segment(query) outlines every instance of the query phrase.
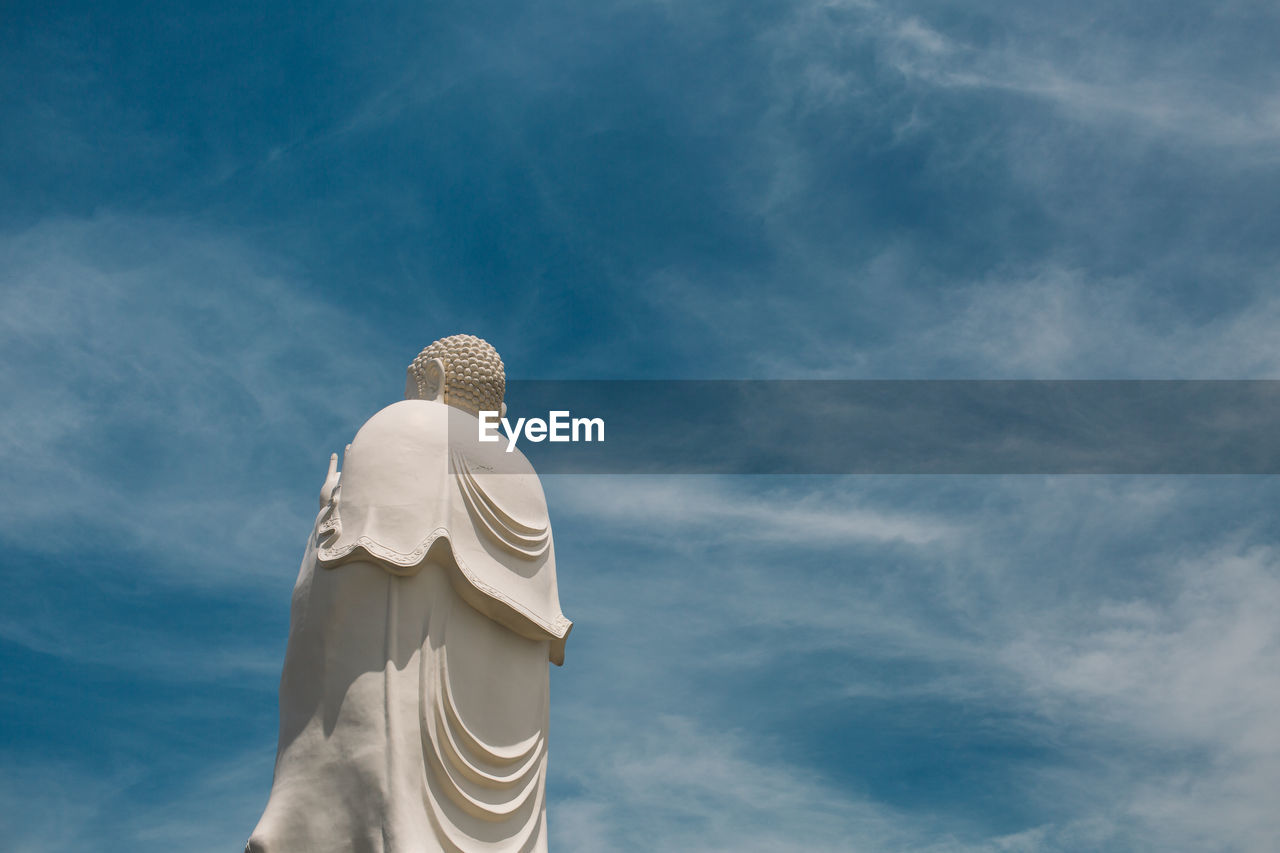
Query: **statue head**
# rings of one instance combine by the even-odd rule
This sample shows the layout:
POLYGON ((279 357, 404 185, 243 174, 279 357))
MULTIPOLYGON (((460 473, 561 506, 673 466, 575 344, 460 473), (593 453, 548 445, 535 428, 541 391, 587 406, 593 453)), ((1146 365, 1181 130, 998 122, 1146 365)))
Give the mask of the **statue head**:
POLYGON ((477 415, 479 411, 496 411, 505 416, 505 381, 504 366, 496 350, 484 340, 472 335, 459 334, 436 340, 423 350, 409 366, 405 393, 406 399, 441 400, 446 404, 477 415))

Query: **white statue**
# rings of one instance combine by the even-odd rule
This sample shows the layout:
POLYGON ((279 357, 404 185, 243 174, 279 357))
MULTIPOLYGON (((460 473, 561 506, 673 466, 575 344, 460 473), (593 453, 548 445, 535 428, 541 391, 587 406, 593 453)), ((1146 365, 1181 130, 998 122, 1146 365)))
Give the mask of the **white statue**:
POLYGON ((545 784, 548 718, 548 660, 560 665, 571 624, 559 608, 552 541, 545 501, 537 476, 522 454, 477 439, 477 411, 504 410, 504 367, 491 345, 461 334, 434 342, 410 366, 405 399, 373 415, 347 447, 340 476, 335 453, 320 498, 321 506, 293 594, 289 638, 281 683, 279 744, 270 799, 247 845, 248 853, 426 853, 430 851, 546 851, 545 784))

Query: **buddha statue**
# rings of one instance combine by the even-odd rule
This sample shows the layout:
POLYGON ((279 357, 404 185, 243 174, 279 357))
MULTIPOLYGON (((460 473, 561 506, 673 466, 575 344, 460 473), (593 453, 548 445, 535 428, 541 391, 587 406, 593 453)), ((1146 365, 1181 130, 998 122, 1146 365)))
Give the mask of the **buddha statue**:
POLYGON ((522 453, 476 440, 479 411, 505 411, 503 363, 490 345, 475 336, 456 335, 433 342, 409 365, 405 398, 370 417, 347 447, 340 467, 334 453, 292 598, 290 627, 281 683, 278 751, 269 802, 246 847, 247 853, 423 853, 431 851, 543 851, 547 846, 545 790, 549 696, 548 662, 561 664, 571 624, 560 611, 552 540, 545 499, 536 474, 522 453))

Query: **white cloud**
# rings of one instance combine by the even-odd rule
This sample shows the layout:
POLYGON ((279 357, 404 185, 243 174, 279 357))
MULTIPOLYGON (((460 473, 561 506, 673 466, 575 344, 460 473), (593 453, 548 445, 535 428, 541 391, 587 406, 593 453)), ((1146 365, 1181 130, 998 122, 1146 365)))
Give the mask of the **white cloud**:
POLYGON ((827 506, 874 507, 882 517, 926 519, 942 513, 950 531, 941 548, 930 542, 807 539, 804 526, 793 528, 794 561, 755 555, 722 529, 750 513, 726 508, 786 505, 796 485, 687 478, 623 478, 572 492, 555 483, 548 493, 570 535, 594 529, 614 545, 611 562, 566 565, 561 581, 567 596, 592 603, 581 619, 579 665, 628 674, 616 684, 558 695, 555 773, 580 791, 553 805, 553 830, 570 849, 644 849, 646 844, 685 849, 857 849, 1042 851, 1156 846, 1169 850, 1266 851, 1277 831, 1269 794, 1280 784, 1280 742, 1272 722, 1280 693, 1280 561, 1264 522, 1276 490, 1254 481, 1193 478, 850 478, 813 484, 827 506), (825 779, 822 761, 786 752, 793 733, 761 727, 774 708, 794 722, 813 709, 867 701, 909 711, 940 701, 982 716, 1045 753, 1034 765, 1007 767, 1032 810, 1052 817, 1009 835, 987 837, 940 814, 923 821, 859 791, 855 766, 840 783, 825 779), (612 538, 619 524, 662 535, 632 556, 612 538), (802 696, 777 695, 768 683, 786 672, 815 674, 802 696), (758 693, 719 698, 706 692, 707 679, 743 679, 758 693), (598 488, 642 494, 622 511, 599 498, 598 488), (1225 509, 1228 526, 1202 518, 1225 509), (849 664, 829 672, 832 654, 849 664), (738 713, 747 700, 757 712, 738 713))
POLYGON ((592 754, 559 752, 553 771, 580 792, 557 798, 550 805, 551 847, 571 851, 678 850, 699 853, 703 851, 903 851, 907 853, 1044 853, 1104 848, 1127 843, 1118 824, 1108 817, 1070 819, 1011 833, 982 834, 932 815, 897 810, 815 771, 804 759, 786 756, 771 739, 679 715, 663 714, 630 726, 602 726, 597 715, 572 720, 591 735, 592 754))
POLYGON ((697 476, 681 478, 640 476, 618 478, 568 475, 545 478, 558 509, 608 522, 639 536, 650 536, 656 529, 679 533, 693 530, 706 543, 709 536, 722 541, 758 542, 806 547, 859 543, 900 543, 916 546, 940 543, 957 532, 944 518, 928 514, 888 512, 862 504, 844 489, 804 486, 787 491, 758 494, 750 477, 735 481, 743 488, 733 488, 734 480, 697 476))
POLYGON ((958 307, 953 315, 939 319, 928 335, 937 345, 932 358, 970 364, 977 374, 1029 378, 1251 379, 1280 377, 1280 345, 1270 331, 1280 319, 1280 299, 1272 296, 1267 281, 1280 275, 1280 271, 1259 270, 1246 277, 1259 296, 1239 309, 1204 319, 1185 318, 1153 304, 1147 284, 1136 278, 1095 277, 1085 272, 1050 264, 1025 276, 987 281, 962 289, 952 303, 958 307))
POLYGON ((602 727, 596 720, 576 719, 574 725, 585 726, 599 746, 592 754, 559 755, 560 774, 583 792, 558 799, 551 806, 552 847, 573 851, 670 850, 690 851, 864 851, 897 850, 919 853, 986 853, 1059 849, 1042 844, 1044 830, 966 841, 949 838, 928 820, 902 814, 855 793, 776 752, 776 746, 746 733, 725 730, 681 716, 663 715, 645 720, 643 725, 602 727))
MULTIPOLYGON (((0 239, 0 391, 10 403, 0 411, 0 440, 11 485, 0 498, 10 540, 36 552, 83 548, 82 538, 67 534, 88 528, 122 535, 126 546, 165 555, 175 565, 203 564, 210 572, 173 571, 176 582, 244 581, 258 571, 250 562, 256 550, 288 548, 290 565, 310 523, 306 507, 283 499, 294 482, 263 495, 253 454, 314 453, 318 483, 327 454, 322 444, 340 420, 331 401, 356 396, 376 372, 369 349, 375 337, 356 319, 308 294, 280 263, 248 248, 233 235, 152 219, 103 214, 91 220, 50 221, 0 239), (297 443, 281 451, 282 439, 297 443)), ((287 457, 258 459, 256 465, 293 461, 287 457)))
POLYGON ((1263 378, 1280 372, 1280 351, 1271 332, 1280 316, 1275 253, 1255 234, 1259 188, 1271 182, 1280 151, 1280 109, 1274 65, 1251 59, 1275 18, 1258 7, 1225 9, 1204 18, 1197 40, 1170 39, 1172 27, 1129 28, 1123 10, 1075 4, 1050 8, 1004 4, 982 10, 821 0, 794 6, 756 42, 769 74, 756 119, 725 154, 738 162, 737 201, 756 221, 773 260, 771 267, 728 271, 708 284, 706 271, 670 267, 655 271, 643 290, 691 334, 709 337, 708 353, 735 353, 725 364, 747 376, 921 378, 1263 378), (897 217, 894 202, 877 198, 880 163, 920 216, 881 227, 878 216, 897 217))
MULTIPOLYGON (((914 84, 927 88, 1002 92, 1041 101, 1074 121, 1112 128, 1122 124, 1128 131, 1176 137, 1187 143, 1250 150, 1272 161, 1280 152, 1280 100, 1272 94, 1276 89, 1273 69, 1255 65, 1250 75, 1232 76, 1208 72, 1220 59, 1217 51, 1229 47, 1213 37, 1230 29, 1205 21, 1204 41, 1183 42, 1175 48, 1156 39, 1123 34, 1111 8, 1066 7, 1050 12, 1044 8, 1004 9, 984 20, 994 34, 985 45, 947 34, 917 13, 877 3, 820 1, 799 6, 791 19, 772 36, 780 51, 808 51, 796 84, 813 94, 812 81, 846 80, 845 97, 864 94, 844 69, 863 44, 872 44, 883 62, 914 84)), ((830 103, 838 88, 824 82, 821 102, 830 103)))
POLYGON ((172 756, 159 758, 146 767, 135 765, 96 774, 83 765, 64 762, 6 761, 7 774, 0 781, 0 832, 4 833, 6 849, 19 853, 81 853, 86 850, 125 849, 139 853, 179 850, 201 853, 241 850, 266 802, 274 756, 268 744, 248 756, 236 756, 188 765, 188 774, 179 784, 167 786, 158 796, 150 789, 155 771, 173 772, 172 756))
POLYGON ((1131 780, 1134 789, 1121 795, 1126 809, 1164 849, 1204 849, 1221 843, 1229 850, 1266 851, 1280 832, 1280 825, 1266 793, 1280 788, 1280 738, 1275 725, 1275 709, 1280 706, 1280 629, 1274 617, 1280 609, 1280 557, 1273 547, 1220 547, 1170 565, 1167 603, 1138 599, 1096 602, 1096 614, 1065 607, 1043 616, 999 653, 1004 663, 1024 679, 1024 689, 1053 719, 1070 719, 1106 732, 1108 737, 1135 749, 1194 756, 1131 780))

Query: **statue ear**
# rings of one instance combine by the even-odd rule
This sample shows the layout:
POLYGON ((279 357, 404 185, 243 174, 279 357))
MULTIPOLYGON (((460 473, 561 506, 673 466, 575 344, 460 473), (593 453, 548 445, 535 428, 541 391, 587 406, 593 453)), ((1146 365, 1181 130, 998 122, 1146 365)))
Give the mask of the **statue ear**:
POLYGON ((500 415, 499 413, 500 418, 506 418, 507 408, 505 401, 500 406, 500 415))
POLYGON ((413 368, 409 368, 406 386, 406 399, 413 399, 436 400, 443 394, 445 382, 445 370, 443 362, 440 358, 434 358, 427 362, 419 374, 415 374, 413 368))

